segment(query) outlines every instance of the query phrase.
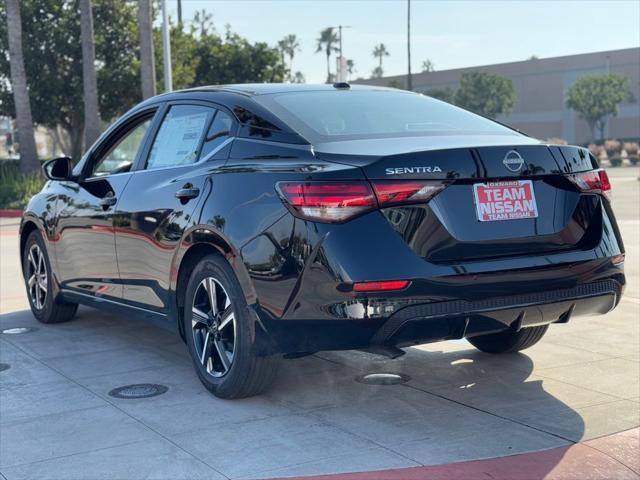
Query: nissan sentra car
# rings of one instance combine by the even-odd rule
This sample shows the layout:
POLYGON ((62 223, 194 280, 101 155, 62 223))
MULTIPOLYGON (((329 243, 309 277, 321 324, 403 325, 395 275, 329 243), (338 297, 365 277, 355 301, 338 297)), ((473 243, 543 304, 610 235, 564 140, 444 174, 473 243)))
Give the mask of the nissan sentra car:
POLYGON ((497 354, 520 351, 538 342, 552 323, 564 324, 582 315, 607 313, 617 305, 624 289, 624 246, 612 211, 610 180, 589 151, 581 147, 548 145, 501 124, 421 94, 370 86, 257 84, 203 87, 156 96, 136 106, 111 126, 75 165, 65 156, 44 165, 48 183, 30 202, 22 220, 20 238, 24 278, 33 315, 44 324, 71 320, 80 304, 119 311, 124 317, 137 314, 177 331, 185 341, 204 387, 221 398, 247 397, 265 391, 275 376, 278 361, 325 350, 363 349, 396 357, 406 346, 463 337, 480 350, 497 354))

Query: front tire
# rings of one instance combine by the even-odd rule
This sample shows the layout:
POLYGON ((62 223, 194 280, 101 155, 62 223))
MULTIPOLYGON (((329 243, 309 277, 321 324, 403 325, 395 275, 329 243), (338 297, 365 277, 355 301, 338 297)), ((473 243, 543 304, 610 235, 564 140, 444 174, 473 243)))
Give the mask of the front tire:
POLYGON ((532 327, 524 328, 517 332, 502 332, 471 337, 467 339, 472 345, 483 352, 496 354, 513 353, 530 347, 539 342, 548 329, 548 325, 541 325, 532 327))
POLYGON ((25 244, 23 255, 23 270, 26 289, 31 310, 35 318, 42 323, 49 324, 65 322, 71 320, 77 311, 78 304, 67 302, 59 298, 54 298, 53 285, 53 278, 51 264, 41 235, 38 230, 34 230, 29 235, 25 244))
POLYGON ((185 337, 197 373, 204 386, 217 397, 228 399, 250 397, 264 392, 272 383, 276 373, 275 357, 256 356, 254 347, 255 325, 239 284, 233 271, 225 259, 217 255, 207 255, 194 268, 187 287, 183 313, 185 337))

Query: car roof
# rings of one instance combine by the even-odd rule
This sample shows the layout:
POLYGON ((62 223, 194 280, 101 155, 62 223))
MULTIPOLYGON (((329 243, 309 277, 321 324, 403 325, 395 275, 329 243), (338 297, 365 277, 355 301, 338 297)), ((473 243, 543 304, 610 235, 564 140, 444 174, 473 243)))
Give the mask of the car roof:
POLYGON ((351 85, 346 83, 332 84, 312 84, 290 83, 248 83, 244 84, 233 84, 204 86, 173 92, 171 93, 190 92, 206 92, 210 91, 214 92, 225 91, 243 94, 249 96, 253 96, 269 94, 294 92, 309 91, 324 91, 347 90, 378 90, 399 91, 396 89, 376 86, 364 85, 351 85))

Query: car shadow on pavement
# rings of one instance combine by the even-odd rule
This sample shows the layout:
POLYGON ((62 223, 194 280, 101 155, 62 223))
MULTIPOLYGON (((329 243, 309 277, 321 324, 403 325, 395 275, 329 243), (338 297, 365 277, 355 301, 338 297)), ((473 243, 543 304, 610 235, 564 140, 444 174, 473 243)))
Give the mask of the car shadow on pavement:
MULTIPOLYGON (((534 360, 525 353, 494 357, 471 349, 462 341, 407 349, 407 354, 394 360, 360 351, 324 352, 298 359, 284 360, 273 388, 263 396, 237 401, 226 401, 215 398, 201 387, 191 367, 186 349, 177 335, 139 321, 82 308, 76 320, 62 325, 38 325, 28 310, 0 315, 0 328, 34 327, 38 330, 24 335, 0 335, 0 362, 11 366, 0 373, 0 389, 5 392, 0 407, 0 421, 11 423, 12 416, 21 415, 19 422, 39 422, 42 414, 52 415, 92 405, 74 386, 87 389, 229 477, 249 477, 335 473, 440 464, 496 457, 565 446, 582 439, 585 433, 585 422, 576 409, 594 403, 598 394, 535 375, 534 360), (106 396, 113 387, 134 383, 163 383, 170 388, 165 395, 144 400, 112 400, 106 396), (31 413, 19 412, 13 401, 38 404, 38 390, 30 387, 64 381, 74 387, 60 390, 61 399, 31 413), (407 382, 393 385, 363 384, 360 377, 372 373, 400 373, 407 382), (259 441, 261 448, 247 455, 249 444, 259 441), (219 444, 222 453, 204 447, 219 444), (200 413, 209 410, 218 414, 204 417, 200 413)), ((545 468, 548 473, 562 459, 563 448, 547 454, 545 468)), ((70 442, 65 455, 74 454, 73 438, 58 438, 59 443, 70 442)), ((11 437, 12 429, 4 429, 3 442, 20 441, 11 437)), ((24 458, 42 462, 39 455, 29 455, 24 458)), ((25 448, 39 448, 31 438, 25 448)), ((139 462, 133 454, 122 462, 139 462)), ((533 478, 541 478, 538 467, 533 478)))

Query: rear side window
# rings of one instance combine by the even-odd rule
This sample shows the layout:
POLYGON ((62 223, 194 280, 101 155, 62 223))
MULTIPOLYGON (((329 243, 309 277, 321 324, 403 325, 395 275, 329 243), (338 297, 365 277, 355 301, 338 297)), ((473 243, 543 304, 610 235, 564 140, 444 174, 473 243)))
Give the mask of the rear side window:
POLYGON ((408 92, 375 90, 352 90, 348 91, 322 91, 300 92, 256 96, 255 100, 262 103, 304 136, 315 141, 327 141, 362 138, 482 133, 517 135, 514 131, 490 120, 465 110, 425 96, 408 92))
POLYGON ((226 140, 230 137, 233 124, 233 120, 231 116, 224 111, 218 110, 204 140, 201 153, 200 158, 206 158, 210 153, 214 151, 226 140))
POLYGON ((216 110, 207 107, 195 105, 175 105, 170 107, 163 120, 152 146, 147 164, 147 169, 183 165, 193 163, 198 159, 206 128, 216 110))

